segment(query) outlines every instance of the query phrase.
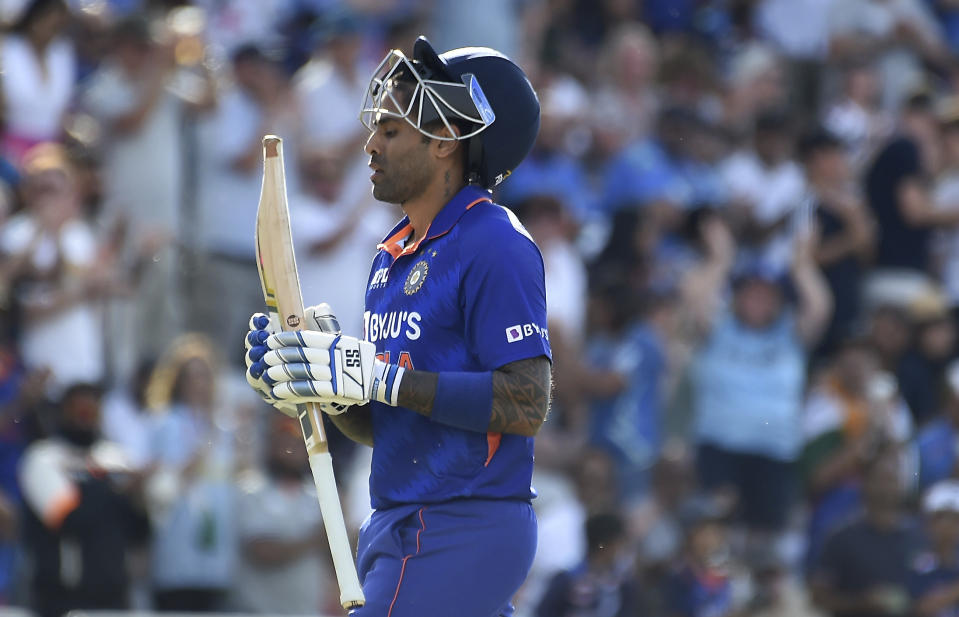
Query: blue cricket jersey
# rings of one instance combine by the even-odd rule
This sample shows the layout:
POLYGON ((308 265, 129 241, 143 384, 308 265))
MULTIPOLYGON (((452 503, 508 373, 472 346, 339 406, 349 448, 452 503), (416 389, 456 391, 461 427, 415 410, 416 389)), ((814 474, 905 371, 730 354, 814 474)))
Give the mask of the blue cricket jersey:
MULTIPOLYGON (((368 283, 363 336, 375 345, 380 359, 415 370, 489 372, 511 362, 541 356, 551 357, 546 320, 546 302, 543 259, 536 245, 510 210, 492 203, 489 192, 469 185, 457 193, 440 211, 419 243, 403 247, 412 227, 405 217, 378 247, 368 283)), ((370 488, 372 506, 377 509, 403 504, 435 503, 457 498, 532 498, 533 439, 518 435, 474 432, 443 425, 408 409, 371 402, 374 444, 370 488)))

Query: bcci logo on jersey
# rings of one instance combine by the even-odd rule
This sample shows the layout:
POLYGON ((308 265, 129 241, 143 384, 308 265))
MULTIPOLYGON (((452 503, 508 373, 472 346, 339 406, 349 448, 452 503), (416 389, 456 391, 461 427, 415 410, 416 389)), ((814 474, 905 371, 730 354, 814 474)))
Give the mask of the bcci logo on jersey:
POLYGON ((549 337, 547 328, 531 323, 527 324, 519 324, 506 328, 506 338, 508 343, 518 342, 535 334, 540 336, 548 341, 549 337))
POLYGON ((423 285, 429 270, 429 265, 425 260, 417 263, 410 272, 404 284, 404 293, 407 295, 412 295, 419 291, 423 285))

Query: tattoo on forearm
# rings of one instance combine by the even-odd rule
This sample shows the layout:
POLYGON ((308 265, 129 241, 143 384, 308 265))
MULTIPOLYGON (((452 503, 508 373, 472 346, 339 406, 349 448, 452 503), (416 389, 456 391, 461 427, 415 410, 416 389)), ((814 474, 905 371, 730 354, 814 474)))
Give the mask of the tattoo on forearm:
MULTIPOLYGON (((546 418, 549 407, 551 390, 551 371, 549 361, 544 356, 510 363, 493 372, 493 398, 489 431, 534 436, 546 418)), ((410 370, 403 375, 397 404, 427 417, 431 417, 439 376, 437 372, 410 370)))
POLYGON ((404 407, 428 417, 431 413, 437 389, 438 373, 426 371, 407 370, 404 375, 398 395, 398 405, 404 407))
POLYGON ((509 433, 531 436, 535 435, 545 420, 550 405, 551 381, 550 363, 544 356, 519 361, 509 364, 494 372, 493 377, 493 402, 489 431, 509 433))

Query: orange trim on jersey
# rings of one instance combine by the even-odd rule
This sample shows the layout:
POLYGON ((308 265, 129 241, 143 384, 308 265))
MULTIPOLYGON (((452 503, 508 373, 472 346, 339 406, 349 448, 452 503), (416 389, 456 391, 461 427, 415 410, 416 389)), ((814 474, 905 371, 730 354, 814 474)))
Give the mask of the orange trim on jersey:
POLYGON ((488 452, 488 456, 483 466, 488 466, 499 447, 501 442, 502 434, 497 432, 487 432, 488 452))
POLYGON ((484 202, 492 202, 491 198, 486 197, 482 197, 475 200, 469 204, 465 207, 465 210, 468 210, 479 203, 484 202))
MULTIPOLYGON (((399 245, 399 241, 411 234, 412 230, 411 224, 408 223, 382 243, 377 245, 377 250, 385 250, 393 257, 394 261, 402 256, 411 254, 416 252, 423 241, 437 238, 449 232, 452 227, 430 236, 428 228, 426 234, 415 243, 408 245, 404 248, 399 245)), ((478 204, 484 202, 493 202, 489 197, 481 197, 466 205, 464 212, 478 204)))
POLYGON ((56 499, 53 502, 44 514, 43 518, 46 525, 53 530, 59 529, 66 517, 80 505, 81 499, 79 491, 72 487, 56 499))
POLYGON ((418 515, 420 522, 420 528, 417 532, 416 537, 416 552, 405 556, 402 561, 400 576, 399 577, 393 599, 388 610, 387 617, 391 617, 392 611, 397 600, 401 585, 404 577, 406 565, 409 558, 419 554, 420 550, 420 535, 425 529, 425 522, 423 516, 423 514, 426 508, 424 507, 419 510, 418 515))
POLYGON ((382 243, 377 245, 377 250, 384 250, 391 254, 395 260, 403 252, 403 248, 399 245, 399 241, 411 234, 412 230, 412 226, 409 223, 402 228, 382 243))

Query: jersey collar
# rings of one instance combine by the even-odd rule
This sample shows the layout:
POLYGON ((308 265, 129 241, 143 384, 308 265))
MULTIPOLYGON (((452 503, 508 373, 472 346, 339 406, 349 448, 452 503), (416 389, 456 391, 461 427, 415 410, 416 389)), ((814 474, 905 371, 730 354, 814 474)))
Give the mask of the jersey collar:
POLYGON ((479 203, 492 201, 490 191, 469 184, 454 195, 432 221, 426 233, 416 244, 408 244, 404 247, 401 243, 412 231, 408 216, 404 217, 391 231, 381 243, 377 245, 377 249, 390 253, 395 260, 401 256, 415 253, 422 242, 437 238, 449 232, 467 210, 479 203))

